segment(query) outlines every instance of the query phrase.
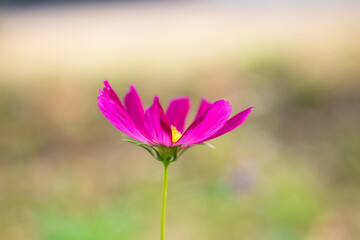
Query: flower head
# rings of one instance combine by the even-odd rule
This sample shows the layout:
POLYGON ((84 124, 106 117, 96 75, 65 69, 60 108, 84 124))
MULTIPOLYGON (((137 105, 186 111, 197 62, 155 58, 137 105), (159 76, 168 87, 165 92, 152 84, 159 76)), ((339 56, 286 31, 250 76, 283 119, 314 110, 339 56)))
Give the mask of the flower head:
POLYGON ((186 120, 190 107, 190 100, 186 97, 177 98, 172 100, 169 104, 165 112, 160 104, 158 96, 155 96, 153 104, 148 109, 144 110, 141 100, 134 86, 130 86, 130 90, 124 99, 124 105, 107 81, 104 81, 104 89, 100 89, 100 96, 98 96, 98 105, 102 113, 111 123, 121 131, 130 137, 136 140, 136 144, 143 147, 148 150, 153 150, 157 152, 155 155, 158 159, 164 157, 157 155, 172 149, 185 149, 192 145, 202 143, 222 135, 233 130, 242 124, 246 119, 250 113, 253 107, 248 108, 229 119, 231 112, 231 107, 228 101, 223 100, 219 100, 212 103, 203 98, 201 102, 194 120, 186 130, 185 127, 186 120))

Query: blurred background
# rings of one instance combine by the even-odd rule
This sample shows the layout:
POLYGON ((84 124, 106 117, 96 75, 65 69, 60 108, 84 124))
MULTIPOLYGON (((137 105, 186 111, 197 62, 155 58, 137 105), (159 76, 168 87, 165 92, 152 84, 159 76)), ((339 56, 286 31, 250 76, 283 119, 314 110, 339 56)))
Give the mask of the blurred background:
POLYGON ((249 118, 239 129, 211 142, 217 150, 196 145, 170 167, 168 199, 167 236, 169 240, 360 240, 360 5, 358 1, 343 0, 291 1, 272 0, 206 1, 13 1, 7 0, 0 3, 0 239, 13 240, 104 240, 123 239, 146 240, 159 239, 162 177, 163 166, 142 149, 121 141, 123 135, 103 117, 97 106, 96 96, 107 78, 121 97, 128 92, 129 83, 136 86, 146 106, 151 105, 153 96, 158 94, 163 105, 175 96, 189 95, 193 101, 188 125, 192 120, 202 96, 213 101, 224 97, 231 102, 234 114, 250 106, 257 106, 249 118))

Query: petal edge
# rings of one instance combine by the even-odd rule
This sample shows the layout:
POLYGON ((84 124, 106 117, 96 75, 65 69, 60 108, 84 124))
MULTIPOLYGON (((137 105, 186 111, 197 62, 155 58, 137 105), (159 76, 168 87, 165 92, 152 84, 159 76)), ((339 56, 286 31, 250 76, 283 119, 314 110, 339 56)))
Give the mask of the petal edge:
POLYGON ((174 126, 178 131, 182 133, 184 131, 185 121, 186 123, 186 118, 190 108, 190 102, 189 98, 183 97, 184 98, 180 98, 174 99, 170 102, 166 112, 166 116, 170 124, 174 126))

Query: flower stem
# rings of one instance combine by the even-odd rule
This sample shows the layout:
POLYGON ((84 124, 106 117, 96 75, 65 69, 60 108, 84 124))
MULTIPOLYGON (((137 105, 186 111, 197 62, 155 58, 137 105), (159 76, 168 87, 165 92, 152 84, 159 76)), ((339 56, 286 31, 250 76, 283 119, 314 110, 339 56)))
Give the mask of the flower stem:
POLYGON ((164 160, 164 177, 163 184, 162 201, 162 206, 161 223, 161 235, 160 240, 165 240, 165 225, 166 207, 167 190, 168 174, 168 170, 169 162, 165 162, 164 160))

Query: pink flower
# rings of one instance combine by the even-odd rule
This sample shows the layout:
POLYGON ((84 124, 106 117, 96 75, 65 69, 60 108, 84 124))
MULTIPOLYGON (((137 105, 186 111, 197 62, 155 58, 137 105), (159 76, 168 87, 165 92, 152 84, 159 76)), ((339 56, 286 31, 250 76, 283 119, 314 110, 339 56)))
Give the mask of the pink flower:
POLYGON ((228 101, 221 100, 211 103, 204 99, 202 100, 195 118, 191 125, 185 131, 185 123, 190 107, 190 99, 185 97, 173 99, 169 104, 165 113, 161 105, 157 96, 155 96, 153 104, 144 111, 143 105, 135 87, 131 86, 129 93, 124 97, 124 105, 115 92, 107 81, 104 82, 105 87, 99 91, 101 96, 98 96, 98 105, 101 111, 108 120, 116 127, 124 133, 137 141, 126 140, 145 149, 155 158, 163 163, 164 167, 164 182, 162 196, 163 195, 161 221, 161 240, 165 240, 165 215, 168 175, 168 167, 170 163, 174 162, 192 145, 203 143, 233 130, 242 124, 247 118, 253 107, 248 108, 229 119, 231 112, 231 107, 228 101))
POLYGON ((115 92, 107 81, 104 82, 105 87, 99 91, 101 96, 98 96, 98 105, 102 113, 111 123, 121 131, 130 137, 140 142, 153 146, 160 146, 171 147, 178 146, 185 148, 192 145, 201 143, 218 137, 240 126, 247 118, 253 107, 248 108, 229 119, 231 112, 231 107, 228 101, 221 100, 211 103, 204 99, 201 102, 195 119, 189 127, 185 130, 185 123, 190 107, 190 100, 186 97, 177 98, 172 100, 169 104, 165 113, 160 103, 158 96, 155 96, 153 104, 144 111, 141 100, 134 86, 130 86, 130 92, 124 97, 124 105, 115 92))

